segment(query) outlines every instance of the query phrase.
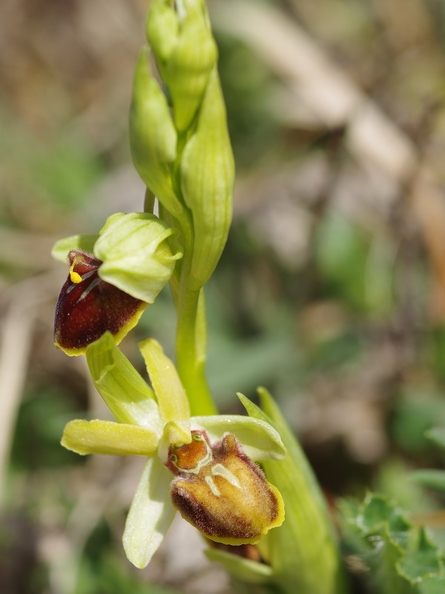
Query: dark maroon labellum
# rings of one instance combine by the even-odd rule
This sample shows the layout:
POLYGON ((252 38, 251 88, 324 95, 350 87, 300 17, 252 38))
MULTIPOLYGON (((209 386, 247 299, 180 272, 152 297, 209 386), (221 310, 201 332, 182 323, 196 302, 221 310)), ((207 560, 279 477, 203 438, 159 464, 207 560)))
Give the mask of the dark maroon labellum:
POLYGON ((70 267, 69 275, 61 290, 56 307, 54 333, 55 344, 69 354, 81 354, 89 344, 100 338, 107 331, 120 338, 136 323, 147 304, 129 295, 112 285, 100 279, 98 272, 102 261, 84 252, 73 250, 68 255, 70 267))

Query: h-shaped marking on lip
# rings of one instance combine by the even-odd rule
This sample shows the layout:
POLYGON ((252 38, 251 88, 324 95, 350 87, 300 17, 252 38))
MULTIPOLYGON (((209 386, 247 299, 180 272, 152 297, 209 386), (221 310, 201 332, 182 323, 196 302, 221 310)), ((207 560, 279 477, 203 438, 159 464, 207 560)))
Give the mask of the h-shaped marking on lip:
POLYGON ((217 463, 211 467, 211 473, 213 476, 206 476, 204 479, 207 484, 212 492, 215 496, 220 497, 221 493, 214 481, 213 477, 214 476, 219 476, 225 479, 236 488, 241 490, 242 489, 241 485, 239 481, 233 473, 227 469, 222 463, 217 463))

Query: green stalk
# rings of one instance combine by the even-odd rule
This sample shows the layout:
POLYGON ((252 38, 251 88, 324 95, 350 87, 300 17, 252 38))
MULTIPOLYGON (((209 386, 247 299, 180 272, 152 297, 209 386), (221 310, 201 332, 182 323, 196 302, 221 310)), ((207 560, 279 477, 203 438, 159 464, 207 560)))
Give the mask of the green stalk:
POLYGON ((217 413, 209 388, 205 373, 207 341, 207 332, 205 312, 204 290, 191 290, 188 286, 183 263, 176 304, 177 312, 176 359, 177 369, 189 400, 192 416, 205 415, 212 415, 217 413))
MULTIPOLYGON (((177 228, 182 237, 184 251, 184 255, 177 268, 177 272, 172 279, 170 283, 177 316, 176 343, 176 367, 188 397, 192 415, 212 415, 217 413, 210 391, 205 373, 205 367, 207 356, 207 325, 205 307, 204 288, 198 289, 191 287, 189 281, 195 242, 192 214, 185 205, 183 215, 179 221, 173 217, 162 207, 162 216, 177 228)), ((185 200, 182 195, 180 179, 180 165, 187 138, 186 134, 178 134, 177 159, 172 168, 172 176, 173 186, 183 205, 185 200)))

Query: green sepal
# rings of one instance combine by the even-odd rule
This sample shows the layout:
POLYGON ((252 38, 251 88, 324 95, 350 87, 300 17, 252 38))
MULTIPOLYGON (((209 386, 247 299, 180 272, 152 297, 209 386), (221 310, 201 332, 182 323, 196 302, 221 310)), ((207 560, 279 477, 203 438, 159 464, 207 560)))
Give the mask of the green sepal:
POLYGON ((185 202, 192 212, 194 233, 194 245, 189 283, 193 289, 199 289, 205 284, 213 272, 225 246, 232 216, 232 196, 235 170, 232 151, 226 123, 226 113, 216 68, 210 76, 201 108, 196 131, 187 142, 182 156, 180 172, 181 187, 185 202))
POLYGON ((261 420, 250 417, 235 415, 214 415, 210 416, 201 416, 193 417, 193 423, 203 427, 208 433, 210 438, 214 440, 222 438, 226 432, 233 433, 241 443, 246 454, 254 461, 266 460, 280 460, 284 458, 286 451, 280 436, 276 430, 267 423, 261 420))
POLYGON ((142 474, 127 517, 123 540, 124 549, 128 559, 139 569, 144 568, 149 562, 161 543, 173 520, 176 513, 168 495, 171 481, 171 475, 156 456, 149 458, 142 474))
POLYGON ((157 59, 159 71, 170 92, 174 110, 174 116, 176 128, 180 132, 187 130, 196 114, 201 103, 210 73, 216 63, 217 57, 217 48, 209 25, 205 7, 202 0, 183 0, 181 9, 177 13, 178 31, 173 24, 171 14, 166 8, 166 2, 158 1, 154 3, 148 19, 147 32, 149 42, 157 59), (159 37, 173 34, 169 42, 159 37))
POLYGON ((130 362, 116 346, 111 333, 105 333, 101 338, 87 347, 86 352, 86 358, 90 373, 95 386, 118 422, 133 424, 158 432, 159 437, 162 433, 162 426, 154 393, 130 362))
POLYGON ((179 27, 177 15, 169 0, 153 0, 150 7, 146 24, 146 37, 158 62, 165 62, 170 56, 177 42, 179 27))
POLYGON ((146 213, 134 213, 117 213, 110 216, 102 229, 94 247, 94 255, 103 262, 99 269, 99 276, 105 281, 115 286, 135 298, 148 303, 153 303, 161 290, 169 281, 174 269, 177 260, 182 257, 182 252, 176 243, 174 252, 171 248, 171 237, 174 231, 154 215, 146 213))
POLYGON ((245 583, 252 584, 264 584, 271 581, 273 575, 273 571, 271 567, 263 563, 259 563, 225 551, 214 548, 209 548, 204 551, 206 556, 210 561, 217 562, 225 568, 231 576, 245 583))
POLYGON ((174 191, 170 167, 176 157, 177 134, 170 113, 166 98, 152 74, 149 63, 150 51, 147 47, 141 49, 136 64, 133 85, 133 92, 130 113, 130 145, 133 162, 138 173, 150 190, 173 216, 179 219, 184 209, 174 191))
POLYGON ((66 424, 61 442, 62 446, 81 455, 94 454, 119 455, 135 455, 146 456, 156 454, 159 438, 156 432, 134 425, 101 420, 73 420, 66 424))
POLYGON ((65 264, 68 262, 68 255, 70 251, 75 250, 81 251, 90 254, 94 254, 94 246, 99 236, 100 235, 74 235, 62 239, 56 242, 52 249, 51 254, 54 259, 65 264))

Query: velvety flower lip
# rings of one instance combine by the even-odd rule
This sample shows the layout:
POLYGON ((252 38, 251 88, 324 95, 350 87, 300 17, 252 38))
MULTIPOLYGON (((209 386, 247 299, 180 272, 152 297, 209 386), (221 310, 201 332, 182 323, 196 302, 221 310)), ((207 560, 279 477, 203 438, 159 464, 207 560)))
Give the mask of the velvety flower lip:
POLYGON ((284 519, 284 504, 278 489, 269 483, 261 469, 245 453, 239 440, 232 433, 225 433, 222 439, 215 443, 211 443, 205 430, 192 430, 192 442, 180 446, 170 445, 167 466, 176 476, 171 485, 170 493, 174 504, 184 518, 197 528, 208 538, 216 542, 232 545, 249 544, 257 543, 270 529, 281 525, 284 519))
POLYGON ((268 483, 254 460, 283 459, 285 451, 279 435, 266 421, 236 415, 222 415, 191 417, 187 398, 173 364, 156 341, 149 339, 139 344, 153 387, 153 391, 117 347, 109 332, 86 348, 87 362, 96 387, 113 413, 117 422, 98 420, 73 420, 66 425, 61 444, 82 455, 91 453, 146 456, 147 460, 128 515, 123 540, 128 559, 137 567, 145 567, 158 547, 178 508, 184 517, 211 539, 232 544, 255 542, 270 529, 281 524, 284 518, 284 507, 278 490, 268 483), (172 466, 172 461, 182 450, 181 465, 189 443, 192 448, 188 455, 190 472, 179 464, 172 466), (242 509, 237 521, 230 514, 238 505, 242 509), (205 510, 209 521, 204 525, 198 517, 205 510), (240 517, 248 528, 248 533, 239 529, 240 517), (191 499, 197 513, 197 517, 189 504, 191 499), (192 449, 195 443, 201 447, 197 452, 192 449), (193 475, 193 487, 187 479, 193 475))
POLYGON ((137 299, 101 279, 99 273, 102 262, 93 256, 82 251, 70 250, 68 257, 70 267, 68 277, 60 292, 55 311, 54 332, 54 341, 56 345, 69 355, 76 355, 83 354, 87 346, 102 336, 106 331, 110 331, 117 343, 135 326, 146 307, 147 303, 137 299))

